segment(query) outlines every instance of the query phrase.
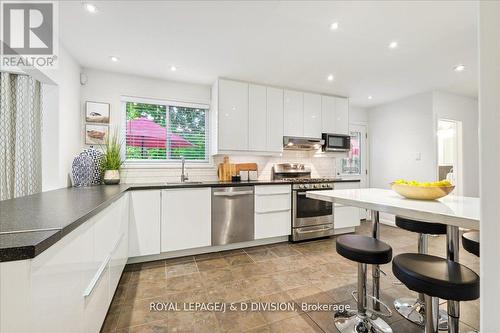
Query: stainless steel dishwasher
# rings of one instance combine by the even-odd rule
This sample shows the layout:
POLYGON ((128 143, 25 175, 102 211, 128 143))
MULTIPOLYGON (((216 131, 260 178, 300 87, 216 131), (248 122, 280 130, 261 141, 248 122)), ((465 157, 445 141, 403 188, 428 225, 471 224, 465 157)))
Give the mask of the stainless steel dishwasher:
POLYGON ((211 220, 212 226, 211 236, 212 245, 221 245, 254 240, 254 186, 240 186, 238 187, 226 187, 212 188, 212 216, 211 220))

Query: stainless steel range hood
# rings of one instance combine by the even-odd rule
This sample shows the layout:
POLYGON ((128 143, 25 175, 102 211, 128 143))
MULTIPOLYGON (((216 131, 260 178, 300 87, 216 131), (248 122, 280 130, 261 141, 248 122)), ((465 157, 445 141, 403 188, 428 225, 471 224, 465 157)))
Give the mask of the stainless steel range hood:
POLYGON ((317 150, 321 148, 324 143, 324 140, 317 138, 298 137, 284 136, 283 139, 283 150, 317 150))

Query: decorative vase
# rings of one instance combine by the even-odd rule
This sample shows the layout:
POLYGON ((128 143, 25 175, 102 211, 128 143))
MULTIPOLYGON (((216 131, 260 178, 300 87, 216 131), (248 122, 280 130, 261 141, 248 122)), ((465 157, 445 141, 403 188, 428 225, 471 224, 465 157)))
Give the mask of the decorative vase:
POLYGON ((115 184, 119 184, 120 182, 120 175, 119 170, 106 170, 104 174, 104 184, 109 185, 115 184))

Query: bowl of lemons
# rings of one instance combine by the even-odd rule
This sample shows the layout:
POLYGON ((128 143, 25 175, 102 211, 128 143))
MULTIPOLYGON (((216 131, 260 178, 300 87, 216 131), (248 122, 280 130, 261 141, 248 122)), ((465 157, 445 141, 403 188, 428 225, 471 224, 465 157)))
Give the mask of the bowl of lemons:
POLYGON ((449 194, 453 191, 455 187, 448 180, 444 180, 433 182, 425 182, 409 181, 401 179, 391 182, 391 188, 396 192, 402 196, 410 199, 427 200, 435 200, 443 197, 449 194))

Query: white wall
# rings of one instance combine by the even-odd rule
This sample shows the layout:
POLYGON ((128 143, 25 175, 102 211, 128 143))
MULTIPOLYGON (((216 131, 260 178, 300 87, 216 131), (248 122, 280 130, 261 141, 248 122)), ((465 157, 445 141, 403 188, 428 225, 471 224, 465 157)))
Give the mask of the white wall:
POLYGON ((435 132, 433 125, 432 93, 424 93, 370 109, 368 113, 369 121, 370 161, 370 186, 378 188, 389 188, 389 183, 399 178, 420 180, 421 181, 434 179, 436 175, 435 132), (417 154, 420 154, 420 160, 417 159, 417 154))
POLYGON ((498 255, 500 251, 500 225, 498 221, 500 214, 499 198, 500 194, 500 177, 497 169, 500 164, 500 150, 498 146, 500 141, 500 8, 500 1, 479 1, 480 8, 479 23, 479 50, 480 85, 479 90, 480 124, 480 193, 481 200, 480 245, 481 256, 480 269, 481 282, 480 315, 480 332, 498 332, 498 297, 500 293, 500 265, 498 265, 498 255))
POLYGON ((461 121, 462 123, 463 145, 463 167, 462 171, 463 185, 463 195, 476 197, 479 196, 479 155, 478 112, 478 104, 476 99, 449 93, 435 91, 433 94, 433 104, 436 121, 440 118, 461 121))
POLYGON ((358 107, 350 105, 349 108, 349 122, 352 123, 367 123, 369 120, 368 115, 368 111, 366 108, 358 107))
POLYGON ((42 191, 71 186, 68 175, 71 169, 71 164, 74 157, 81 149, 81 124, 80 101, 80 66, 62 45, 59 49, 59 68, 52 70, 43 70, 42 72, 47 78, 39 78, 45 81, 43 89, 42 162, 42 191))

